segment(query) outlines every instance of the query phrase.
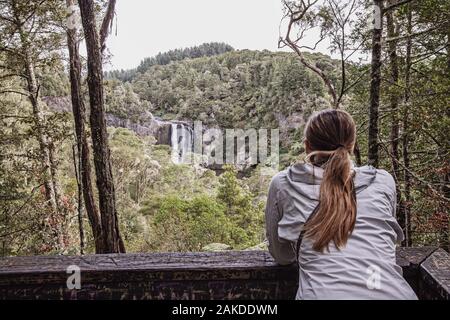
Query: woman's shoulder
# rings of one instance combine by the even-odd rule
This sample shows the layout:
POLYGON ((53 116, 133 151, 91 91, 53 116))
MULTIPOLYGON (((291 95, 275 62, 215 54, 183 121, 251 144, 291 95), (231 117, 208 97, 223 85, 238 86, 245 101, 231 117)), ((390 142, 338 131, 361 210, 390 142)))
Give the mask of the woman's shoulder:
POLYGON ((372 184, 378 185, 391 190, 394 191, 396 190, 396 185, 394 177, 387 171, 384 169, 375 168, 375 167, 368 165, 364 166, 358 167, 356 168, 357 172, 359 172, 363 174, 372 175, 372 184))
POLYGON ((279 189, 280 188, 281 180, 282 180, 286 177, 287 173, 287 169, 280 171, 274 175, 271 179, 271 183, 270 184, 271 188, 279 189))
POLYGON ((301 163, 297 163, 276 174, 272 179, 271 188, 276 188, 279 192, 287 197, 294 198, 307 198, 313 200, 317 200, 319 196, 320 183, 322 179, 322 173, 323 169, 314 167, 310 165, 301 163))
POLYGON ((289 182, 307 182, 314 179, 314 175, 316 175, 316 179, 319 178, 319 173, 321 177, 323 169, 318 167, 314 167, 309 164, 299 162, 291 165, 285 169, 275 174, 272 178, 272 183, 279 185, 285 180, 289 180, 289 182))

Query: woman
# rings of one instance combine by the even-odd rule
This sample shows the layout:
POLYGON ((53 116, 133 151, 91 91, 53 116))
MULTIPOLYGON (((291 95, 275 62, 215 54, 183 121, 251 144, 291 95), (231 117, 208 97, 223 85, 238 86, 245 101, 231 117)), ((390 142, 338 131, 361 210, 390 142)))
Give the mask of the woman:
POLYGON ((396 243, 403 241, 403 233, 395 218, 396 204, 396 192, 395 183, 391 175, 383 170, 376 169, 370 166, 354 167, 350 157, 355 146, 356 131, 353 119, 347 112, 340 110, 325 110, 312 116, 306 125, 305 134, 306 163, 294 165, 276 175, 271 182, 266 209, 266 229, 270 252, 279 264, 291 264, 297 260, 299 267, 299 286, 296 299, 417 299, 416 295, 402 276, 402 269, 395 263, 396 243))

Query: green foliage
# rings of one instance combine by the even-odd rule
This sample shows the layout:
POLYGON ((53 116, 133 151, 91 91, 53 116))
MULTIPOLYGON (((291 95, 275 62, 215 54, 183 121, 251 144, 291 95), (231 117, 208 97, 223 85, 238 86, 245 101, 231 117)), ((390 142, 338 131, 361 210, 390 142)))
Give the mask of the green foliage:
POLYGON ((155 250, 169 251, 199 251, 204 246, 210 243, 217 242, 227 243, 231 240, 229 235, 231 226, 224 213, 223 207, 212 198, 205 195, 195 197, 191 199, 182 199, 173 195, 169 195, 161 198, 158 204, 157 213, 151 218, 153 229, 151 248, 155 250))
MULTIPOLYGON (((450 20, 450 2, 439 0, 424 0, 410 3, 412 32, 410 51, 412 65, 408 70, 408 6, 401 6, 394 12, 393 17, 400 40, 394 44, 398 61, 398 83, 393 83, 388 46, 384 47, 385 55, 381 71, 383 80, 381 90, 379 126, 380 152, 380 167, 387 168, 396 178, 400 197, 398 217, 404 214, 406 210, 410 211, 412 245, 437 245, 448 246, 450 242, 450 223, 449 154, 450 146, 449 142, 450 68, 450 60, 448 24, 440 22, 450 20), (398 144, 398 161, 394 160, 391 146, 398 144), (399 134, 396 140, 391 135, 396 123, 399 127, 399 134), (392 99, 399 101, 396 109, 392 110, 392 99), (395 162, 400 167, 396 175, 394 171, 395 162)), ((358 127, 358 141, 362 157, 362 163, 366 163, 367 145, 367 102, 369 98, 368 85, 371 74, 367 72, 351 92, 347 109, 353 114, 358 127)), ((368 70, 369 66, 363 68, 368 70)))
MULTIPOLYGON (((260 203, 254 205, 252 201, 254 197, 238 183, 234 169, 227 168, 217 188, 217 195, 208 191, 204 185, 203 190, 192 193, 186 192, 179 188, 178 180, 173 180, 175 175, 179 177, 183 170, 170 173, 166 171, 162 172, 166 185, 166 192, 152 195, 144 204, 140 213, 147 217, 150 224, 151 231, 146 250, 167 251, 187 251, 200 250, 205 246, 212 243, 220 243, 228 245, 232 248, 241 249, 256 245, 262 242, 261 236, 263 232, 262 207, 260 203)), ((174 170, 174 165, 169 168, 174 170)), ((191 184, 196 180, 190 180, 191 184)))
POLYGON ((136 69, 128 70, 116 70, 106 73, 106 78, 112 78, 127 82, 131 81, 139 74, 145 73, 148 70, 153 66, 158 65, 166 65, 172 62, 188 59, 217 55, 234 50, 231 46, 224 43, 219 43, 213 42, 211 43, 205 43, 201 45, 193 47, 181 49, 177 49, 162 53, 158 53, 155 57, 145 58, 136 69))
POLYGON ((254 195, 246 188, 242 186, 237 178, 237 171, 231 166, 224 166, 225 171, 220 177, 220 185, 218 189, 217 198, 225 207, 227 215, 236 227, 232 232, 231 237, 238 246, 243 247, 248 247, 262 242, 263 211, 263 203, 253 203, 254 195))
MULTIPOLYGON (((319 79, 309 71, 305 69, 294 55, 287 53, 273 53, 266 51, 261 52, 244 50, 230 52, 217 56, 180 61, 163 66, 159 65, 153 66, 146 72, 136 78, 132 83, 133 89, 143 101, 148 101, 151 107, 150 111, 156 115, 161 116, 169 113, 180 119, 201 120, 210 125, 219 125, 225 127, 272 127, 278 125, 274 120, 277 114, 289 115, 294 112, 302 112, 309 110, 320 109, 328 105, 324 88, 319 79)), ((332 65, 331 59, 321 55, 314 55, 314 59, 319 63, 323 61, 332 65)))
POLYGON ((129 83, 122 84, 116 80, 110 80, 105 83, 105 98, 106 111, 122 119, 126 119, 138 124, 142 117, 150 107, 149 103, 145 101, 142 101, 134 91, 129 83))

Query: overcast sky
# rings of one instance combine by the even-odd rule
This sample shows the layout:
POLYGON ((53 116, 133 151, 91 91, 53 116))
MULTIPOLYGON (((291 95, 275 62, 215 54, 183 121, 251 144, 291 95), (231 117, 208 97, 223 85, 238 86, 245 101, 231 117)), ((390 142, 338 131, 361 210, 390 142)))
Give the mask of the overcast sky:
POLYGON ((127 69, 136 67, 143 58, 173 49, 193 46, 208 42, 224 42, 230 44, 236 49, 277 50, 278 31, 282 12, 281 0, 123 0, 119 0, 116 7, 117 19, 117 36, 115 32, 115 27, 108 41, 108 47, 113 56, 111 64, 104 68, 109 69, 127 69))
MULTIPOLYGON (((282 7, 281 0, 118 0, 116 6, 116 18, 112 34, 108 37, 108 47, 112 56, 111 63, 105 65, 105 70, 135 68, 144 58, 174 49, 194 46, 207 42, 225 42, 237 49, 244 49, 277 51, 282 7)), ((319 38, 316 28, 306 34, 306 38, 301 41, 303 45, 313 46, 319 38)), ((329 55, 329 42, 323 41, 315 50, 329 55)), ((356 54, 351 59, 367 57, 356 54)))

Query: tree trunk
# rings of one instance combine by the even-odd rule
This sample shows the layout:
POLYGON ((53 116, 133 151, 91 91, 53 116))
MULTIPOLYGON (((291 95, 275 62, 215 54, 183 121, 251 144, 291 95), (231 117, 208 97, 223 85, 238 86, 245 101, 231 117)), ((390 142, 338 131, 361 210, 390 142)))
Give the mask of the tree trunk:
POLYGON ((77 201, 77 205, 78 221, 79 228, 80 250, 80 254, 84 256, 85 243, 85 239, 83 221, 83 188, 81 178, 81 156, 79 152, 79 145, 77 142, 77 145, 73 145, 72 152, 73 150, 73 160, 74 168, 77 184, 78 193, 77 196, 78 197, 77 201))
POLYGON ((358 166, 362 166, 362 162, 361 153, 359 146, 358 139, 356 139, 353 152, 355 156, 356 164, 358 166))
POLYGON ((382 15, 383 9, 383 0, 374 0, 374 5, 380 9, 378 11, 381 16, 379 19, 379 25, 374 26, 372 38, 372 49, 371 72, 370 98, 369 115, 368 149, 368 160, 369 164, 377 167, 379 159, 379 148, 378 139, 379 129, 378 125, 379 119, 380 90, 381 78, 381 64, 382 66, 381 57, 382 49, 381 45, 383 24, 383 19, 382 15))
POLYGON ((68 234, 68 230, 70 222, 70 217, 62 200, 61 191, 60 186, 58 182, 57 172, 58 166, 57 160, 55 157, 56 152, 52 137, 48 137, 49 156, 50 164, 51 179, 55 196, 58 211, 56 218, 58 233, 59 252, 62 254, 66 253, 65 249, 66 247, 66 235, 68 234))
MULTIPOLYGON (((405 169, 404 172, 404 195, 405 199, 402 208, 403 212, 402 215, 405 222, 405 239, 403 243, 404 246, 412 246, 411 233, 411 175, 409 169, 410 169, 409 146, 409 136, 408 132, 409 128, 409 111, 408 113, 410 94, 410 76, 411 64, 412 42, 411 37, 409 37, 406 46, 406 56, 405 79, 405 92, 403 118, 403 137, 402 141, 403 147, 403 160, 405 169)), ((408 3, 408 14, 407 31, 410 35, 412 31, 412 12, 408 3)))
MULTIPOLYGON (((442 202, 442 199, 439 204, 438 210, 443 213, 442 216, 442 222, 440 228, 440 240, 439 238, 440 247, 450 252, 450 217, 448 213, 448 203, 442 202)), ((443 196, 448 199, 450 198, 450 175, 447 170, 443 170, 444 171, 440 176, 441 187, 440 190, 443 196)), ((445 159, 446 155, 445 154, 445 148, 440 148, 439 154, 441 159, 445 159)))
MULTIPOLYGON (((448 31, 447 34, 447 46, 447 71, 450 78, 450 31, 448 31)), ((447 30, 450 30, 450 24, 449 22, 449 28, 448 26, 447 30)))
POLYGON ((117 216, 114 185, 110 157, 110 152, 108 144, 108 137, 105 117, 103 87, 102 62, 99 37, 96 27, 95 13, 93 0, 79 0, 82 21, 86 43, 88 62, 88 79, 89 97, 91 109, 90 116, 91 133, 93 142, 94 158, 101 215, 101 221, 104 238, 104 247, 101 253, 111 253, 124 252, 124 246, 120 235, 117 216))
POLYGON ((39 95, 37 83, 34 71, 34 67, 28 54, 25 52, 27 83, 29 94, 29 99, 32 106, 34 123, 36 127, 38 140, 40 147, 40 156, 43 169, 43 181, 47 200, 49 205, 54 213, 58 212, 55 190, 53 185, 51 167, 49 143, 48 137, 45 133, 45 119, 41 107, 38 95, 39 95))
MULTIPOLYGON (((84 200, 87 215, 91 226, 95 244, 95 249, 96 253, 102 252, 104 247, 103 242, 102 227, 98 210, 95 202, 91 176, 91 171, 90 154, 85 125, 86 121, 86 112, 81 89, 81 63, 79 53, 79 48, 77 38, 77 33, 76 29, 67 29, 67 40, 69 52, 69 62, 72 106, 74 119, 77 144, 77 149, 80 161, 79 164, 80 182, 84 200)), ((70 6, 74 4, 75 0, 67 0, 67 5, 70 6)))
MULTIPOLYGON (((450 218, 448 214, 446 218, 447 219, 445 227, 443 231, 442 239, 444 249, 450 252, 450 218)), ((450 198, 450 175, 448 172, 444 172, 441 179, 443 181, 442 188, 442 192, 446 198, 450 198)), ((447 34, 447 70, 448 78, 450 78, 450 22, 448 21, 447 34)), ((450 110, 447 109, 447 117, 450 117, 450 110)), ((445 213, 445 207, 444 210, 445 213)))
POLYGON ((30 51, 30 46, 28 37, 14 5, 13 4, 12 8, 16 26, 18 31, 21 43, 23 59, 23 66, 25 71, 28 95, 28 98, 31 103, 35 128, 40 150, 40 157, 42 168, 42 180, 45 192, 45 197, 50 209, 50 215, 46 220, 46 224, 52 234, 54 241, 53 247, 59 252, 64 251, 64 243, 59 221, 61 215, 55 183, 55 170, 52 166, 52 158, 50 146, 51 141, 46 132, 46 120, 44 116, 39 95, 39 87, 35 73, 33 58, 30 51))
MULTIPOLYGON (((389 44, 389 58, 390 76, 391 84, 394 88, 390 93, 389 99, 390 101, 391 122, 390 141, 390 149, 389 147, 393 176, 396 183, 397 199, 397 204, 400 204, 401 200, 401 190, 399 184, 400 169, 399 168, 399 119, 398 115, 399 97, 398 93, 399 83, 399 72, 397 50, 397 42, 392 40, 389 44)), ((389 10, 386 15, 387 19, 387 34, 388 38, 393 38, 397 36, 394 18, 393 10, 389 10)), ((397 205, 397 216, 402 229, 405 230, 405 222, 404 217, 400 214, 400 205, 397 205)), ((395 2, 389 0, 389 5, 391 5, 395 2)))

